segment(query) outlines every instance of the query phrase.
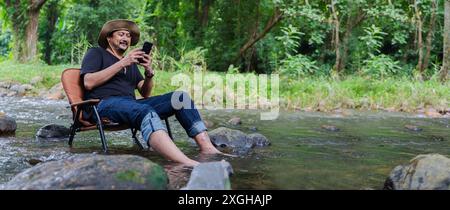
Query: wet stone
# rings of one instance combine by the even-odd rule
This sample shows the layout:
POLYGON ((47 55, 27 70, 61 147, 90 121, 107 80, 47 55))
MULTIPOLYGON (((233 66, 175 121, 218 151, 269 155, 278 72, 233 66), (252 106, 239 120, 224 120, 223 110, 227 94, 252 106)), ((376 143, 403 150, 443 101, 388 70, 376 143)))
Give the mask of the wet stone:
POLYGON ((321 128, 325 130, 333 132, 337 132, 341 130, 340 129, 333 125, 322 125, 321 128))
POLYGON ((417 126, 413 125, 405 125, 404 127, 408 130, 410 131, 419 132, 423 130, 423 129, 417 126))
POLYGON ((46 139, 47 138, 66 138, 68 137, 70 133, 70 129, 66 128, 65 126, 54 124, 50 124, 42 127, 37 131, 36 136, 37 137, 46 139))

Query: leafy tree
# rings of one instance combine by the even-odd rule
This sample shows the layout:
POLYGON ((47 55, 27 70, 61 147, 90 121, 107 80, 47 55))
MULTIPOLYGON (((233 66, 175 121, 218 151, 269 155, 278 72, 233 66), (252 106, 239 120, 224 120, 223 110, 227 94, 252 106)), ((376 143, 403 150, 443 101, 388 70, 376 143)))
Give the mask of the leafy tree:
POLYGON ((446 0, 445 3, 445 15, 444 34, 444 40, 443 59, 443 63, 441 71, 441 79, 442 81, 446 81, 448 77, 448 74, 450 66, 450 0, 446 0))
POLYGON ((12 28, 13 35, 14 41, 14 58, 19 61, 24 62, 31 61, 37 59, 37 35, 39 19, 39 15, 40 11, 46 0, 5 0, 4 4, 0 5, 6 10, 6 16, 11 23, 9 24, 12 28))

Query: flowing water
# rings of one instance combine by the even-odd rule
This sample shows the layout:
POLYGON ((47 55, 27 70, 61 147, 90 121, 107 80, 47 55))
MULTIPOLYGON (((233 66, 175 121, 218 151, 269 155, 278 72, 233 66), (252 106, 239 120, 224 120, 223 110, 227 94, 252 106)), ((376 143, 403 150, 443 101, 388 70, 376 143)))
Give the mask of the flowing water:
MULTIPOLYGON (((360 112, 348 111, 342 114, 291 112, 283 111, 276 121, 260 121, 258 111, 215 111, 201 110, 203 118, 214 123, 213 128, 224 126, 250 133, 256 131, 266 136, 272 143, 270 147, 253 149, 250 153, 237 157, 224 159, 230 162, 234 170, 234 174, 231 178, 232 189, 381 189, 388 174, 395 166, 406 163, 412 158, 420 154, 437 153, 450 156, 450 118, 431 119, 415 114, 376 112, 360 112), (242 120, 242 126, 231 126, 226 123, 232 116, 239 116, 242 120), (423 131, 411 131, 405 128, 405 124, 419 127, 423 131), (323 128, 327 126, 336 126, 340 131, 334 132, 323 128)), ((35 138, 35 133, 40 127, 52 123, 59 124, 69 127, 71 122, 71 114, 66 101, 52 101, 30 98, 2 97, 0 101, 0 111, 16 119, 18 126, 15 136, 0 137, 0 184, 6 182, 16 174, 32 166, 37 161, 45 161, 62 159, 74 153, 101 153, 101 145, 96 131, 83 132, 76 135, 73 149, 67 147, 67 140, 43 140, 35 138)), ((133 145, 129 130, 118 132, 110 132, 106 134, 112 154, 132 154, 139 155, 165 166, 170 176, 172 189, 177 189, 185 185, 190 171, 176 170, 175 166, 152 151, 140 151, 133 145)), ((191 144, 179 123, 172 117, 170 120, 176 143, 188 156, 201 161, 219 160, 223 157, 199 157, 196 146, 191 144)))

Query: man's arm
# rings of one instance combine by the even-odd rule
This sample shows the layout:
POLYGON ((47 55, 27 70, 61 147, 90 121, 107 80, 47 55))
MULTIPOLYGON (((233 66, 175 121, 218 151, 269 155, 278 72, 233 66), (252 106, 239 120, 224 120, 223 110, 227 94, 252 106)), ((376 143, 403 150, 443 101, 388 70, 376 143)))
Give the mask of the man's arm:
POLYGON ((109 80, 122 69, 124 68, 124 66, 121 61, 120 61, 101 71, 90 73, 85 74, 84 79, 84 86, 86 90, 91 90, 103 84, 109 80))
POLYGON ((154 71, 151 67, 151 58, 149 55, 145 54, 143 54, 143 61, 145 62, 138 64, 144 67, 145 71, 145 80, 140 81, 137 86, 138 89, 142 97, 146 98, 150 96, 153 86, 153 81, 154 71))
POLYGON ((139 93, 140 93, 142 97, 146 98, 150 96, 151 96, 151 92, 153 88, 154 84, 153 83, 153 79, 151 78, 147 78, 147 77, 143 80, 142 80, 138 83, 138 87, 139 93))

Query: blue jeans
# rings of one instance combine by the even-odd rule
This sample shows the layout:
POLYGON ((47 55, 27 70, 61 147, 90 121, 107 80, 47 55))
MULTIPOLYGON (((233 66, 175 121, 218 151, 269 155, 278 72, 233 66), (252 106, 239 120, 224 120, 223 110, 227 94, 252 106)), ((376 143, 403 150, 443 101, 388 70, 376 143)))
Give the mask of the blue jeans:
POLYGON ((131 126, 129 127, 140 129, 144 140, 149 144, 150 136, 152 133, 158 130, 165 130, 167 131, 161 120, 162 119, 175 115, 175 116, 185 130, 189 137, 193 137, 202 132, 208 130, 201 119, 200 115, 193 102, 187 93, 183 92, 173 92, 162 95, 150 97, 145 99, 137 100, 132 97, 125 96, 119 97, 111 97, 101 100, 98 106, 98 111, 101 118, 105 117, 114 122, 131 126), (175 99, 174 106, 172 104, 172 99, 175 99), (181 105, 180 101, 184 102, 181 105))

